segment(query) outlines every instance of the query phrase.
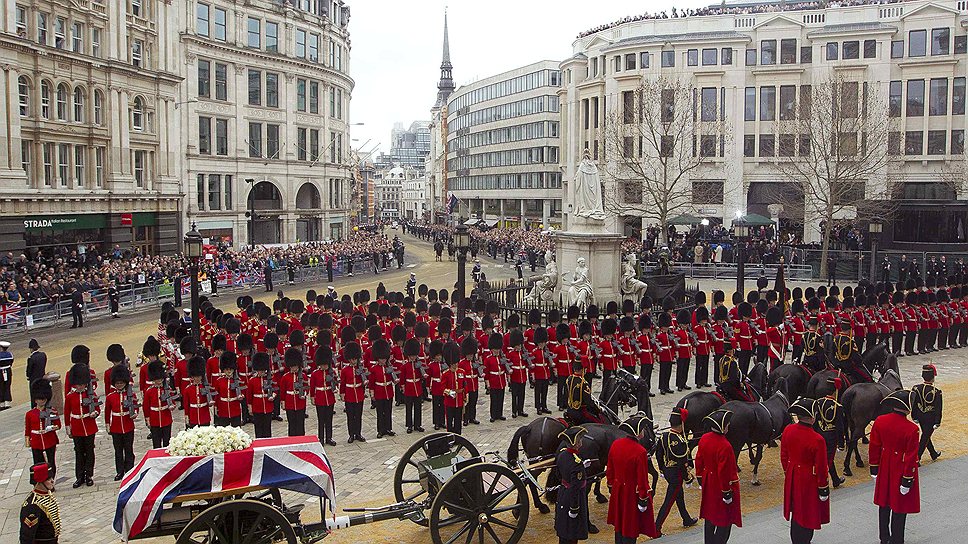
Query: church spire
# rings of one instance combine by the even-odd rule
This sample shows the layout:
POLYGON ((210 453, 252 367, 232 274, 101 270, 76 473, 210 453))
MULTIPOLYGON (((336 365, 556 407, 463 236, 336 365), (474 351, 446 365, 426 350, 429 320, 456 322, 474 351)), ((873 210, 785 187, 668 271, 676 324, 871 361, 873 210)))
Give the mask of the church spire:
POLYGON ((445 8, 442 63, 440 67, 441 73, 440 79, 438 83, 438 96, 435 108, 439 109, 445 106, 450 95, 455 89, 455 84, 452 78, 452 71, 453 67, 450 59, 448 26, 447 13, 445 8))

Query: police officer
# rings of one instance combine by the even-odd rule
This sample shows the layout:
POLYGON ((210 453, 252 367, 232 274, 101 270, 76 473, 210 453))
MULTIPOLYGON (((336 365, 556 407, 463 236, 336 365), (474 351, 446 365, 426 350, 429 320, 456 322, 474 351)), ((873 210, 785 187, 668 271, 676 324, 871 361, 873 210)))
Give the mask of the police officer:
POLYGON ((32 480, 36 482, 31 492, 23 503, 20 513, 20 544, 56 544, 59 538, 61 526, 58 503, 52 492, 54 487, 53 477, 46 463, 41 463, 30 467, 32 480))
POLYGON ((77 286, 72 287, 71 300, 71 310, 73 322, 71 329, 83 327, 83 304, 84 306, 83 294, 77 286))
POLYGON ((119 292, 116 283, 112 283, 109 287, 108 294, 110 309, 113 318, 119 318, 120 293, 119 292))
POLYGON ((932 439, 933 431, 940 426, 942 417, 942 391, 934 385, 938 369, 932 364, 925 364, 922 368, 922 376, 924 383, 915 385, 911 390, 914 394, 913 407, 913 415, 921 430, 921 437, 919 443, 918 455, 919 463, 925 449, 928 450, 932 460, 936 460, 942 452, 935 449, 932 439))
POLYGON ((5 410, 10 408, 12 403, 11 389, 12 381, 12 367, 14 360, 13 354, 9 351, 10 343, 3 340, 0 344, 0 411, 5 410))
POLYGON ((690 527, 698 523, 698 519, 691 517, 686 507, 683 488, 685 484, 692 482, 693 477, 690 473, 690 469, 693 465, 688 442, 684 434, 683 425, 688 416, 688 411, 684 408, 674 408, 670 417, 670 430, 662 434, 659 440, 659 447, 656 454, 659 468, 668 485, 665 497, 656 518, 656 530, 661 536, 661 528, 669 513, 674 502, 677 507, 685 527, 690 527))
POLYGON ((832 378, 827 381, 833 385, 833 390, 829 395, 817 400, 814 406, 814 416, 815 420, 814 427, 825 441, 827 462, 829 475, 835 488, 843 484, 845 480, 839 477, 836 470, 835 456, 837 449, 843 445, 845 434, 843 408, 837 399, 843 382, 840 378, 832 378))

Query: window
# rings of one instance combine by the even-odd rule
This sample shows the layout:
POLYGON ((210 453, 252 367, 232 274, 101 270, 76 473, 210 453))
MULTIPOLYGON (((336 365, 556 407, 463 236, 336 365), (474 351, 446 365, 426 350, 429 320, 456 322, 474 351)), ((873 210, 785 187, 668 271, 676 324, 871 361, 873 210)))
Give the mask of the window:
POLYGON ((776 40, 762 40, 760 50, 760 65, 771 65, 776 64, 776 52, 777 44, 776 40))
POLYGON ((858 107, 859 103, 858 98, 858 82, 843 82, 841 89, 841 93, 838 98, 840 107, 840 113, 842 117, 850 119, 858 117, 858 107))
POLYGON ((21 165, 23 170, 24 170, 27 181, 27 185, 31 185, 31 179, 32 175, 31 166, 32 150, 33 142, 29 140, 21 140, 21 165))
POLYGON ((776 97, 776 87, 772 86, 764 86, 760 88, 760 121, 771 121, 775 119, 776 97))
POLYGON ((98 125, 102 125, 103 121, 103 96, 100 90, 94 90, 94 124, 98 125))
POLYGON ((636 70, 636 56, 633 52, 633 54, 625 54, 625 70, 636 70))
POLYGON ((249 146, 249 158, 258 158, 262 157, 262 123, 249 122, 249 136, 248 140, 249 146))
POLYGON ((934 116, 947 115, 948 93, 948 80, 945 78, 935 78, 930 80, 929 95, 929 115, 934 116))
POLYGON ((904 54, 904 40, 895 40, 891 42, 891 58, 902 58, 904 54))
POLYGON ((756 153, 756 139, 755 135, 744 135, 744 157, 755 157, 756 153))
POLYGON ((94 149, 95 165, 95 187, 103 187, 104 181, 105 148, 101 147, 97 147, 94 149))
POLYGON ((622 68, 622 56, 620 55, 615 55, 613 59, 614 67, 614 72, 621 72, 622 68))
POLYGON ((839 54, 839 44, 836 42, 828 42, 826 45, 826 60, 830 61, 834 60, 838 60, 839 54))
POLYGON ((133 40, 131 44, 131 62, 133 66, 137 67, 141 67, 142 63, 143 46, 143 42, 140 40, 133 40))
POLYGON ((902 91, 903 85, 902 81, 890 81, 889 90, 889 113, 890 117, 900 117, 902 110, 902 91))
POLYGON ((892 131, 888 133, 888 154, 896 156, 901 154, 901 133, 892 131))
POLYGON ((843 157, 855 156, 857 153, 857 132, 842 132, 837 134, 838 154, 843 157))
POLYGON ((812 85, 800 85, 800 116, 805 119, 810 117, 812 105, 812 85))
POLYGON ((745 97, 744 120, 747 121, 756 121, 756 87, 747 87, 745 90, 745 97))
POLYGON ((18 93, 19 113, 21 117, 27 117, 30 113, 30 83, 26 76, 20 76, 18 79, 18 93))
POLYGON ((759 157, 773 157, 775 154, 775 138, 773 134, 759 134, 759 157))
POLYGON ((702 88, 701 95, 701 121, 715 121, 717 118, 717 89, 712 87, 708 87, 706 88, 702 88))
POLYGON ((84 31, 82 23, 72 23, 72 51, 76 53, 84 53, 83 41, 84 37, 84 31))
POLYGON ((721 51, 721 65, 732 65, 733 61, 733 50, 730 48, 723 48, 721 51))
POLYGON ((950 153, 953 155, 961 155, 965 153, 965 137, 964 130, 952 130, 951 136, 950 153))
POLYGON ((926 30, 917 30, 909 32, 908 56, 913 57, 921 57, 926 55, 926 30))
POLYGON ((319 114, 319 83, 315 81, 310 81, 309 86, 309 113, 319 114))
POLYGON ((301 111, 305 112, 307 108, 306 104, 307 102, 307 81, 304 79, 297 79, 296 84, 296 89, 297 103, 296 105, 297 111, 301 111))
POLYGON ((661 51, 661 66, 664 68, 675 67, 675 51, 661 51))
POLYGON ((247 24, 247 46, 250 48, 259 49, 261 46, 261 20, 249 16, 247 24))
POLYGON ((53 163, 54 147, 54 143, 44 142, 42 148, 44 167, 44 182, 45 186, 52 186, 54 177, 54 167, 53 163))
POLYGON ((309 156, 312 161, 318 161, 320 157, 319 152, 319 129, 310 129, 309 132, 309 156))
POLYGON ((66 34, 67 20, 62 17, 57 17, 55 21, 54 32, 54 46, 59 49, 65 49, 67 45, 66 40, 66 34))
POLYGON ((132 124, 134 129, 138 131, 144 130, 145 103, 141 97, 137 97, 134 102, 134 105, 132 111, 132 124))
POLYGON ((626 159, 630 159, 634 157, 634 138, 630 136, 623 137, 622 152, 622 158, 626 159))
POLYGON ((215 98, 218 100, 227 100, 227 64, 215 63, 215 98))
POLYGON ((948 136, 947 131, 943 130, 928 130, 927 151, 927 155, 942 155, 946 154, 946 147, 948 136))
POLYGON ((200 172, 196 177, 196 203, 198 210, 205 210, 206 194, 206 175, 200 172))
POLYGON ((958 77, 953 79, 952 94, 952 114, 957 115, 964 115, 966 111, 965 105, 966 103, 966 77, 958 77))
MULTIPOLYGON (((673 136, 667 135, 662 135, 660 139, 660 146, 659 155, 662 157, 672 157, 674 150, 674 140, 673 136)), ((595 141, 597 151, 597 140, 596 143, 595 141)))
POLYGON ((266 107, 278 107, 279 92, 278 87, 278 74, 274 73, 266 72, 265 76, 266 94, 266 107))
POLYGON ((297 128, 297 160, 304 161, 307 159, 307 128, 297 128))
POLYGON ((317 34, 310 34, 308 40, 308 60, 312 62, 318 62, 319 58, 319 50, 320 36, 317 34))
POLYGON ((334 132, 330 132, 331 138, 330 137, 331 142, 329 147, 330 149, 330 162, 335 164, 341 162, 341 139, 342 135, 334 132))
POLYGON ((48 20, 48 15, 44 13, 38 13, 37 20, 37 40, 40 44, 44 45, 48 45, 48 26, 47 28, 48 20))
POLYGON ((27 9, 17 4, 16 9, 16 30, 18 37, 27 39, 27 9))
POLYGON ((67 85, 62 83, 57 87, 56 105, 57 119, 61 121, 68 121, 68 89, 67 85))
POLYGON ((860 47, 859 41, 844 41, 843 44, 843 60, 850 60, 859 59, 860 47))
MULTIPOLYGON (((337 119, 342 119, 342 89, 330 88, 330 116, 337 119)), ((598 115, 597 106, 594 113, 595 117, 595 126, 597 129, 598 123, 597 124, 598 115)))
POLYGON ((745 62, 746 66, 756 66, 756 49, 749 48, 751 49, 746 49, 746 57, 745 62))
POLYGON ((923 132, 919 131, 907 131, 905 135, 905 155, 923 155, 923 132))
POLYGON ((876 40, 869 39, 864 41, 864 58, 876 58, 876 40))
POLYGON ((233 206, 232 204, 233 200, 233 179, 232 175, 224 175, 223 178, 224 195, 223 206, 225 210, 232 210, 233 206))
MULTIPOLYGON (((932 30, 931 35, 931 55, 948 55, 950 52, 950 28, 937 28, 932 30)), ((930 137, 929 139, 929 149, 930 147, 930 137)))
POLYGON ((968 53, 968 35, 959 35, 954 37, 954 54, 964 54, 968 53))
POLYGON ((779 120, 793 120, 796 116, 796 86, 792 85, 780 86, 779 99, 780 106, 779 113, 779 120))
POLYGON ((77 187, 85 187, 85 166, 86 146, 79 145, 74 147, 74 174, 75 182, 77 187))
POLYGON ((797 60, 797 39, 782 39, 780 42, 780 64, 794 64, 797 60))
POLYGON ((717 65, 718 50, 714 48, 707 48, 702 50, 702 66, 717 65))
POLYGON ((130 13, 135 16, 139 17, 142 16, 142 0, 130 0, 130 13))
POLYGON ((796 151, 796 137, 792 134, 779 134, 777 155, 781 157, 791 157, 795 155, 796 151))
POLYGON ((50 82, 42 81, 41 86, 41 114, 44 119, 50 119, 51 90, 50 82))
POLYGON ((692 181, 692 203, 699 205, 721 205, 724 201, 724 181, 692 181))
POLYGON ((697 66, 699 61, 699 54, 697 49, 688 49, 687 52, 687 66, 697 66))
POLYGON ((642 69, 646 69, 650 68, 650 54, 646 52, 643 52, 639 54, 640 66, 642 69))
POLYGON ((99 58, 101 57, 101 29, 97 28, 91 28, 92 44, 92 56, 99 58))
POLYGON ((301 29, 297 29, 295 33, 295 56, 301 58, 305 58, 306 54, 306 31, 301 29))
POLYGON ((221 196, 222 192, 221 185, 221 176, 217 174, 210 174, 208 177, 208 210, 221 210, 221 196))
POLYGON ((206 98, 210 97, 210 61, 199 59, 197 62, 197 76, 198 96, 206 98))
POLYGON ((623 113, 623 124, 630 124, 634 123, 636 117, 635 108, 635 95, 634 91, 622 91, 623 113))
POLYGON ((812 46, 801 46, 800 51, 800 63, 805 64, 812 63, 812 46))
POLYGON ((269 159, 279 159, 280 131, 280 126, 276 124, 267 124, 266 127, 267 131, 266 144, 266 157, 269 159))
POLYGON ((700 138, 700 147, 699 151, 700 157, 716 157, 716 141, 717 139, 715 135, 702 135, 700 138))
POLYGON ((84 92, 81 87, 75 87, 73 94, 73 121, 79 123, 84 122, 85 98, 84 92))
POLYGON ((205 37, 209 37, 210 31, 209 21, 210 15, 210 9, 209 5, 199 2, 196 6, 196 33, 201 36, 205 37))
MULTIPOLYGON (((671 89, 662 89, 661 94, 661 121, 667 123, 673 121, 675 112, 675 90, 671 89)), ((597 106, 596 108, 595 107, 597 113, 597 106)))
POLYGON ((220 156, 228 156, 228 119, 215 119, 215 140, 216 154, 220 156))
POLYGON ((278 27, 278 23, 266 21, 265 38, 265 49, 267 52, 278 53, 278 38, 279 32, 278 27))
POLYGON ((59 144, 57 147, 57 173, 61 188, 69 186, 69 173, 70 149, 70 144, 59 144))
POLYGON ((924 95, 925 87, 924 80, 909 80, 907 86, 907 110, 906 114, 908 117, 923 116, 924 112, 924 95))
POLYGON ((338 45, 334 42, 330 41, 331 46, 330 51, 330 67, 339 71, 343 70, 342 69, 342 46, 338 45))
POLYGON ((207 155, 211 154, 211 118, 209 117, 199 116, 199 134, 198 153, 201 154, 207 155))
POLYGON ((215 7, 214 10, 212 38, 221 41, 226 41, 227 32, 226 19, 226 11, 221 8, 215 7))
POLYGON ((261 100, 262 90, 261 86, 262 78, 261 71, 258 70, 248 69, 248 105, 258 106, 261 105, 261 100))

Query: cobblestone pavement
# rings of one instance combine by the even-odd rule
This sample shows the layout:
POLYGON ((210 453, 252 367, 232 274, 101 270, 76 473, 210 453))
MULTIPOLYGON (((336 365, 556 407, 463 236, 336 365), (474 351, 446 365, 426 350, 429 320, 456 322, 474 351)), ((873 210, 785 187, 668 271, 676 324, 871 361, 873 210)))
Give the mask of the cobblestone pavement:
MULTIPOLYGON (((388 439, 376 439, 374 412, 367 410, 364 416, 364 435, 370 439, 367 443, 347 445, 345 441, 345 416, 336 413, 334 436, 340 444, 327 449, 336 475, 337 501, 342 506, 392 502, 392 474, 399 456, 419 435, 404 434, 402 409, 394 409, 394 427, 399 435, 388 439)), ((117 484, 113 480, 113 454, 110 440, 102 428, 97 439, 95 486, 72 489, 74 457, 71 444, 62 434, 58 454, 58 492, 65 529, 61 542, 105 543, 119 541, 111 526, 116 503, 117 484)), ((15 400, 21 404, 0 414, 0 543, 13 542, 17 535, 19 507, 30 488, 27 473, 32 458, 23 443, 22 433, 26 394, 22 379, 27 336, 10 337, 17 359, 15 370, 15 400)), ((109 343, 120 341, 131 355, 136 354, 146 334, 153 332, 156 322, 155 311, 127 315, 121 320, 94 320, 79 336, 78 331, 50 329, 40 332, 38 337, 50 359, 50 368, 66 372, 70 347, 82 340, 92 348, 95 368, 99 371, 107 366, 101 357, 109 343)), ((419 280, 431 286, 454 285, 455 265, 451 262, 436 263, 428 244, 405 237, 408 244, 408 259, 415 258, 406 268, 379 275, 358 276, 337 281, 335 286, 341 293, 366 287, 373 289, 378 281, 384 281, 390 290, 402 289, 409 272, 416 271, 419 280)), ((922 362, 933 361, 941 370, 940 385, 960 380, 968 388, 967 350, 949 350, 927 357, 904 358, 900 361, 904 384, 917 383, 922 362)), ((483 424, 466 429, 465 435, 483 451, 506 451, 514 430, 526 422, 519 418, 490 424, 486 420, 488 398, 484 397, 479 400, 478 413, 484 414, 483 424)), ((678 398, 679 394, 654 398, 654 409, 658 422, 663 425, 671 407, 678 398)), ((509 277, 515 271, 501 263, 482 258, 491 278, 509 277)), ((136 429, 135 451, 142 454, 148 447, 147 428, 136 429)), ((427 538, 424 529, 411 539, 398 533, 386 541, 418 542, 427 538)), ((703 289, 732 289, 731 281, 703 282, 703 289)), ((295 294, 310 288, 325 289, 324 285, 304 285, 281 287, 295 294)), ((220 297, 224 307, 234 306, 235 294, 220 297)), ((275 434, 285 434, 285 422, 274 424, 275 434)), ((311 409, 307 429, 314 430, 317 424, 311 409)), ((532 394, 529 390, 526 410, 534 414, 532 394)), ((377 541, 375 537, 362 540, 352 538, 338 542, 377 541)), ((424 419, 430 421, 430 406, 424 405, 424 419)), ((267 300, 275 294, 254 292, 267 300)), ((174 425, 177 431, 181 421, 179 417, 174 425)), ((391 521, 384 529, 393 530, 391 521)), ((597 521, 604 529, 604 519, 597 521)), ((545 519, 538 527, 548 525, 545 519)))

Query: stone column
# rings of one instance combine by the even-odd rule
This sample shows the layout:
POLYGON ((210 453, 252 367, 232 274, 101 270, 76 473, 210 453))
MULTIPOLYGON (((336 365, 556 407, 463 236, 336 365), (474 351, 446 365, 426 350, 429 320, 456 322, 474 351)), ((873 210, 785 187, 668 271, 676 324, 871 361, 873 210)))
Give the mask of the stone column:
POLYGON ((519 203, 520 207, 520 216, 519 225, 520 227, 524 227, 525 221, 525 208, 526 208, 524 199, 520 199, 519 203))
MULTIPOLYGON (((7 121, 4 128, 0 133, 0 171, 4 171, 0 177, 6 178, 14 175, 14 170, 20 170, 21 173, 19 177, 23 176, 20 157, 20 123, 18 85, 18 72, 12 65, 6 64, 3 67, 2 81, 0 81, 0 111, 8 112, 7 121)), ((34 89, 39 89, 39 85, 34 85, 34 89)))
POLYGON ((499 211, 500 209, 498 226, 502 228, 505 217, 505 201, 502 197, 499 201, 499 211))
POLYGON ((549 228, 549 221, 551 210, 551 199, 542 199, 542 223, 545 229, 549 228))

